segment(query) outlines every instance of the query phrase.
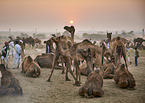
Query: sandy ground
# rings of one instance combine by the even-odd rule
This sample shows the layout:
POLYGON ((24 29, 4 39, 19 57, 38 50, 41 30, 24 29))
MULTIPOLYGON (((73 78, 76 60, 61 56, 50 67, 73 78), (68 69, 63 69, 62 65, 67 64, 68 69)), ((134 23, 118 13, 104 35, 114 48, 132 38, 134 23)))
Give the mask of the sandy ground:
MULTIPOLYGON (((104 83, 103 87, 104 93, 105 93, 103 97, 87 99, 88 98, 83 98, 79 96, 78 91, 80 87, 74 86, 74 81, 71 75, 69 75, 69 76, 72 81, 65 81, 65 75, 61 74, 61 70, 55 70, 51 80, 51 82, 46 82, 51 71, 51 69, 46 68, 42 68, 40 77, 39 78, 35 78, 27 77, 21 73, 21 67, 18 69, 9 69, 19 80, 21 86, 23 90, 23 96, 4 96, 0 97, 0 103, 145 103, 145 50, 140 50, 140 56, 138 60, 138 62, 139 66, 135 67, 134 64, 134 59, 133 54, 134 56, 134 50, 130 49, 132 63, 129 67, 129 70, 133 75, 136 81, 136 86, 134 90, 122 89, 121 89, 115 85, 115 83, 113 79, 104 79, 104 83)), ((29 55, 34 59, 37 55, 45 52, 45 48, 39 49, 31 49, 31 48, 27 46, 25 52, 26 55, 29 55)), ((13 60, 11 57, 9 60, 9 68, 13 68, 13 60)), ((86 77, 82 76, 81 75, 82 82, 82 86, 86 80, 86 77)))

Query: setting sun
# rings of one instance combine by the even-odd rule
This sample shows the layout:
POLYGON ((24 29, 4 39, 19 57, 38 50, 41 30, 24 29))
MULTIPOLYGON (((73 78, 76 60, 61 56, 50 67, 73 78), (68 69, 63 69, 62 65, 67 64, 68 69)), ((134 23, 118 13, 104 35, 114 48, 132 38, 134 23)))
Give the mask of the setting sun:
POLYGON ((73 24, 75 22, 72 20, 70 20, 70 24, 73 24))

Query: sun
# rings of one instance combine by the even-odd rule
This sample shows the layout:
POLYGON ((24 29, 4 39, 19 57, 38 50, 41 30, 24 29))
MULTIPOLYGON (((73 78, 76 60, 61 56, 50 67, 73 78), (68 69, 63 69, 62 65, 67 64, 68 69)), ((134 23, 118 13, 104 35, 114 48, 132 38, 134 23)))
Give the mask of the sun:
POLYGON ((73 24, 75 22, 72 20, 70 20, 70 24, 73 24))

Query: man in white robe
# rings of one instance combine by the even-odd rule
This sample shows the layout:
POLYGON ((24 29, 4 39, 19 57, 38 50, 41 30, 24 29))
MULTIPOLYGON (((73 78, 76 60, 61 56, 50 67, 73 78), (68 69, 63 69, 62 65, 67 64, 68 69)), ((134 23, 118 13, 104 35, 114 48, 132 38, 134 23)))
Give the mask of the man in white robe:
POLYGON ((19 68, 21 56, 21 46, 19 45, 19 41, 15 41, 15 46, 14 59, 14 68, 12 69, 19 68))
POLYGON ((9 46, 9 54, 8 52, 9 57, 11 54, 13 58, 14 56, 14 42, 12 41, 10 41, 9 46))

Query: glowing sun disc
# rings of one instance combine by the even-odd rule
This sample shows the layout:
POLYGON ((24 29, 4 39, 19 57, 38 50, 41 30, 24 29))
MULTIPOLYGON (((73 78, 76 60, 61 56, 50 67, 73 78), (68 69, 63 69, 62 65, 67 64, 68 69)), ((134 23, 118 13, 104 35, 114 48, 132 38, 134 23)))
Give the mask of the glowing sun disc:
POLYGON ((70 24, 73 24, 75 22, 72 20, 70 20, 70 24))

